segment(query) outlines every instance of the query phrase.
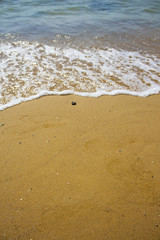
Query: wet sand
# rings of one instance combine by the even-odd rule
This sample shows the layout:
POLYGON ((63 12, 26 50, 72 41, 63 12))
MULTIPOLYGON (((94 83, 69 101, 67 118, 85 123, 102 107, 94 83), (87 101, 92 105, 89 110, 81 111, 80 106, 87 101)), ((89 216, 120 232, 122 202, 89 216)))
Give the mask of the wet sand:
POLYGON ((160 95, 145 98, 126 96, 105 96, 97 99, 74 96, 51 96, 24 103, 0 112, 0 123, 6 124, 0 128, 0 240, 76 240, 129 240, 133 239, 154 240, 160 240, 160 104, 160 95), (71 105, 72 101, 76 101, 77 105, 71 105))

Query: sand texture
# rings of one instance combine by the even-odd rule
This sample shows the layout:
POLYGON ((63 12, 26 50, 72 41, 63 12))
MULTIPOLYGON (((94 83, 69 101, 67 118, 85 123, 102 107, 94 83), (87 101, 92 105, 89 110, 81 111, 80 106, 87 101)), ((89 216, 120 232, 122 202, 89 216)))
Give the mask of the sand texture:
POLYGON ((125 96, 106 96, 98 98, 86 98, 75 96, 55 96, 45 97, 18 105, 0 112, 0 125, 0 240, 102 240, 160 240, 160 95, 144 98, 125 96), (71 105, 72 101, 76 101, 77 105, 71 105))

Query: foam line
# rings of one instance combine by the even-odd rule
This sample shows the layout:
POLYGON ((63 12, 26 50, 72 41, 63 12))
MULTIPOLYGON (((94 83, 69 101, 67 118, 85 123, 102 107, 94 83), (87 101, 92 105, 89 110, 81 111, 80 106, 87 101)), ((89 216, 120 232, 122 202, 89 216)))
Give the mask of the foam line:
POLYGON ((106 48, 103 49, 90 47, 82 48, 78 47, 72 48, 67 46, 61 47, 49 46, 41 43, 21 41, 11 43, 7 42, 0 43, 0 67, 0 110, 2 110, 25 101, 27 101, 38 98, 45 95, 55 95, 72 94, 89 97, 98 97, 104 95, 111 95, 126 94, 135 96, 146 97, 153 94, 158 94, 160 91, 160 59, 155 56, 138 52, 125 51, 120 49, 106 48))
POLYGON ((44 91, 39 94, 35 95, 36 96, 31 96, 27 98, 23 98, 17 99, 11 102, 4 105, 0 105, 0 111, 19 104, 23 102, 25 102, 37 99, 44 96, 48 96, 53 95, 53 96, 68 95, 75 95, 85 97, 92 97, 97 98, 103 96, 107 96, 124 95, 128 95, 140 97, 146 97, 160 93, 160 87, 157 88, 148 90, 149 91, 139 92, 133 92, 125 90, 114 90, 110 92, 101 91, 93 92, 95 93, 78 92, 70 91, 68 90, 60 92, 52 92, 44 91))

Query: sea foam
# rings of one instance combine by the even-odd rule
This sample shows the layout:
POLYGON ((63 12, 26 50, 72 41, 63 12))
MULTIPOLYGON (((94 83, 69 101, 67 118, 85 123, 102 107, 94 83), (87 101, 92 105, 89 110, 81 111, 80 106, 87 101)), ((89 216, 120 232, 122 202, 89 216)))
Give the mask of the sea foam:
POLYGON ((73 94, 90 97, 98 97, 104 95, 110 95, 125 94, 144 97, 148 96, 152 94, 156 94, 160 92, 160 59, 155 56, 138 52, 133 52, 120 49, 90 47, 69 47, 65 46, 61 47, 51 46, 36 42, 19 41, 17 42, 4 42, 0 43, 0 110, 20 103, 46 95, 54 95, 73 94))

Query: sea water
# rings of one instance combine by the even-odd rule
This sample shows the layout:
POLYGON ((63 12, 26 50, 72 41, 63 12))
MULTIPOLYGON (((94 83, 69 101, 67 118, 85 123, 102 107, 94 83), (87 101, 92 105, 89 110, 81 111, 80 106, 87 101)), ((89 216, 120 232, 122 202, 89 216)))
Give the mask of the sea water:
POLYGON ((97 97, 103 95, 127 94, 144 97, 160 93, 160 0, 63 0, 0 0, 0 111, 23 101, 27 101, 45 95, 52 95, 73 94, 91 97, 97 97))

